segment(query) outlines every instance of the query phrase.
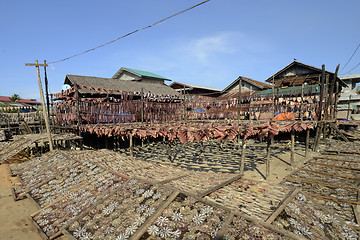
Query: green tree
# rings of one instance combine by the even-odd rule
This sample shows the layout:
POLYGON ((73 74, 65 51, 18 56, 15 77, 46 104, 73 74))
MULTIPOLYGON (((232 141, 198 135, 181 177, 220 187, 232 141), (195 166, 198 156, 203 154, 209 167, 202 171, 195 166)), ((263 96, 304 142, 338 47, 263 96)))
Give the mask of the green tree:
POLYGON ((15 103, 18 102, 19 102, 20 98, 21 97, 17 94, 13 94, 11 97, 9 97, 11 101, 15 103))
POLYGON ((356 91, 357 94, 360 94, 360 86, 357 86, 356 91))

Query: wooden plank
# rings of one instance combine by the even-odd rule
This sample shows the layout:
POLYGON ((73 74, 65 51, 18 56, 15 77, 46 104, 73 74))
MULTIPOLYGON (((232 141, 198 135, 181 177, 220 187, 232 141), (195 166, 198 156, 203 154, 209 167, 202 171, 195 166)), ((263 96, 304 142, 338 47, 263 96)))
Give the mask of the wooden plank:
POLYGON ((220 230, 218 231, 216 237, 214 238, 218 240, 222 239, 225 239, 224 236, 226 232, 228 226, 232 221, 234 217, 234 212, 230 212, 229 216, 227 217, 222 226, 220 230))
POLYGON ((162 213, 168 206, 176 197, 179 193, 179 191, 175 191, 175 192, 171 194, 168 198, 155 213, 144 222, 144 223, 138 230, 131 238, 132 240, 136 240, 140 239, 142 235, 146 232, 148 228, 162 213))
POLYGON ((347 199, 342 199, 331 197, 324 196, 322 195, 314 194, 307 192, 306 193, 306 194, 314 198, 321 200, 329 201, 337 203, 345 203, 351 205, 356 205, 360 204, 360 202, 356 201, 346 200, 347 199))
POLYGON ((306 164, 316 165, 323 166, 331 168, 340 169, 344 169, 354 171, 360 171, 360 169, 356 168, 352 168, 348 167, 340 166, 333 165, 320 163, 312 162, 307 162, 306 164))
MULTIPOLYGON (((334 161, 343 162, 353 162, 360 163, 360 161, 359 160, 349 159, 345 159, 333 158, 321 156, 316 156, 318 157, 314 157, 314 159, 321 159, 334 161)), ((334 155, 333 155, 331 156, 336 156, 334 155)), ((340 156, 338 155, 337 155, 338 157, 340 156)))
POLYGON ((360 181, 360 178, 345 176, 334 174, 322 171, 310 170, 312 169, 299 168, 298 170, 304 171, 312 173, 316 173, 325 175, 335 177, 348 179, 360 181))
POLYGON ((37 67, 42 66, 49 66, 46 64, 32 63, 25 63, 25 66, 39 66, 37 67))
POLYGON ((266 223, 271 224, 276 218, 285 208, 296 196, 301 190, 301 188, 294 188, 284 199, 283 201, 279 203, 279 205, 275 211, 265 220, 266 223))
POLYGON ((49 239, 47 236, 36 223, 33 219, 32 217, 28 217, 28 219, 30 223, 35 229, 38 234, 41 238, 42 239, 46 240, 49 239))
POLYGON ((326 182, 324 182, 316 180, 301 178, 296 178, 289 176, 288 175, 285 179, 288 181, 298 183, 302 183, 317 184, 323 186, 325 186, 333 188, 337 188, 351 190, 360 190, 360 188, 358 187, 353 187, 341 186, 333 184, 326 182))
POLYGON ((333 124, 335 123, 330 123, 331 128, 339 135, 340 135, 342 139, 343 139, 347 142, 349 142, 348 138, 346 137, 345 136, 338 128, 337 125, 333 124))
POLYGON ((243 177, 243 174, 238 174, 240 175, 237 175, 223 182, 218 185, 208 189, 205 191, 199 194, 199 197, 204 197, 217 190, 237 180, 243 177))

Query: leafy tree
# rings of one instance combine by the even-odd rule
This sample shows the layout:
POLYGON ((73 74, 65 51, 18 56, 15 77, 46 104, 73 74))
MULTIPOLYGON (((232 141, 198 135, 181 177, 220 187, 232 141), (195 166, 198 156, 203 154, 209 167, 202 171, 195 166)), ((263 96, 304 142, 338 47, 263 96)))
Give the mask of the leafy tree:
POLYGON ((357 94, 360 94, 360 86, 357 86, 356 91, 357 94))
POLYGON ((11 101, 15 103, 18 102, 19 102, 20 98, 21 97, 17 94, 13 94, 11 97, 9 97, 11 101))

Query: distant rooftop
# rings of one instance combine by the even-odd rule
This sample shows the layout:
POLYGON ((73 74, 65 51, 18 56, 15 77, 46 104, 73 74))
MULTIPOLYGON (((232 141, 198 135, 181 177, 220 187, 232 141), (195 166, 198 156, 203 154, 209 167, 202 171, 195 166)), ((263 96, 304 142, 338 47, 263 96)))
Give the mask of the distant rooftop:
POLYGON ((123 67, 119 69, 112 78, 118 78, 120 74, 124 71, 132 72, 134 74, 139 76, 140 77, 148 77, 161 79, 165 80, 169 80, 170 82, 170 79, 164 77, 157 74, 155 74, 151 72, 140 70, 128 68, 123 67))

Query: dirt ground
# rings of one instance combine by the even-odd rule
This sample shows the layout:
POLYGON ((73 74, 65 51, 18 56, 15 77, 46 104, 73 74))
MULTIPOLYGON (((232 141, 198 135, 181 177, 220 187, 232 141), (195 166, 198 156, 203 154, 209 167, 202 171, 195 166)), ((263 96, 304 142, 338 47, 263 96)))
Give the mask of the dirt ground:
POLYGON ((17 240, 24 239, 33 240, 41 239, 34 228, 31 225, 28 219, 31 214, 37 211, 37 209, 33 203, 29 199, 25 199, 20 201, 14 201, 11 191, 11 187, 18 183, 18 182, 16 177, 10 177, 9 172, 9 164, 2 164, 0 167, 0 217, 1 221, 0 228, 0 239, 4 240, 11 239, 17 240))
MULTIPOLYGON (((2 164, 0 167, 0 218, 1 222, 0 227, 0 240, 14 239, 17 240, 23 239, 30 240, 40 240, 41 238, 31 224, 29 216, 38 210, 30 199, 26 199, 18 201, 14 201, 11 192, 11 187, 19 183, 16 177, 11 177, 9 174, 9 167, 12 165, 6 164, 2 164)), ((290 155, 290 151, 286 151, 276 154, 272 154, 271 163, 271 172, 270 181, 273 183, 278 183, 293 170, 289 164, 290 155)), ((265 170, 265 164, 257 164, 255 168, 245 168, 245 178, 256 180, 264 180, 265 170)), ((302 145, 296 146, 295 162, 300 163, 305 159, 304 149, 302 145)), ((57 239, 63 240, 67 238, 63 236, 57 239)))

